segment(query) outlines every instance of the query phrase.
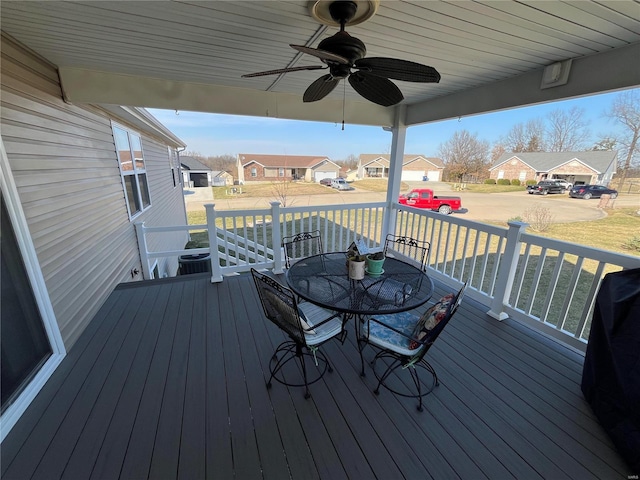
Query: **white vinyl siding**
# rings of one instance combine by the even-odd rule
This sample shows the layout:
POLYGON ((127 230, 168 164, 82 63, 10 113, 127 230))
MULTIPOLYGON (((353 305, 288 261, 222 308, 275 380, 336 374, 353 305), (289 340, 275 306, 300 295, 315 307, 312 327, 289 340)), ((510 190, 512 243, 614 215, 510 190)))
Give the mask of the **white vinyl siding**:
MULTIPOLYGON (((65 346, 68 350, 118 283, 142 279, 141 273, 133 279, 130 272, 135 268, 142 272, 134 226, 129 220, 109 117, 101 108, 64 103, 55 69, 25 51, 3 37, 1 132, 7 155, 46 285, 65 346)), ((167 145, 142 135, 142 147, 145 152, 147 182, 155 204, 136 219, 150 225, 186 224, 186 217, 181 189, 175 189, 167 173, 167 145)), ((154 247, 162 244, 164 250, 183 248, 186 241, 185 234, 149 240, 154 247)), ((159 264, 160 271, 177 267, 177 259, 172 259, 173 265, 159 264)))

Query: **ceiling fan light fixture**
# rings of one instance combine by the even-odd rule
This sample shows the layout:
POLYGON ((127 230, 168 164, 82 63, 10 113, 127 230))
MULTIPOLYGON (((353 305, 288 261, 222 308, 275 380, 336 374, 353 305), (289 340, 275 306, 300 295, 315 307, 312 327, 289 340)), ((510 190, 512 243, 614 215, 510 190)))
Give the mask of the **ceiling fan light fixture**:
MULTIPOLYGON (((340 2, 340 0, 311 0, 309 3, 309 9, 311 16, 321 24, 331 26, 340 26, 340 22, 334 19, 331 14, 330 9, 332 4, 340 2)), ((356 4, 357 8, 352 18, 345 24, 350 26, 362 23, 370 19, 376 13, 379 6, 380 0, 349 0, 356 4)))

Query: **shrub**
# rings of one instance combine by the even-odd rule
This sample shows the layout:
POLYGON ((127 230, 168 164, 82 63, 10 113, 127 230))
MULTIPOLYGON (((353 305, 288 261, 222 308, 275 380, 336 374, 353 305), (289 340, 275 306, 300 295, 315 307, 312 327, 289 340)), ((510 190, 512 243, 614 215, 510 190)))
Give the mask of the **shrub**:
POLYGON ((525 184, 528 186, 530 185, 534 185, 538 183, 534 180, 527 180, 525 184))
POLYGON ((522 185, 521 184, 520 180, 518 179, 512 179, 511 181, 511 185, 518 186, 522 185))
POLYGON ((523 216, 525 222, 529 224, 531 229, 538 232, 543 232, 549 229, 552 222, 553 216, 550 209, 546 207, 539 206, 535 207, 532 207, 524 211, 523 216))
POLYGON ((498 179, 497 182, 498 185, 510 185, 511 183, 512 182, 508 179, 498 179))
POLYGON ((622 245, 623 248, 628 250, 640 252, 640 236, 633 236, 626 242, 622 245))
POLYGON ((524 222, 523 218, 521 216, 518 216, 510 218, 507 220, 507 224, 509 222, 524 222))
POLYGON ((497 180, 489 178, 484 181, 484 184, 491 185, 495 185, 497 180))

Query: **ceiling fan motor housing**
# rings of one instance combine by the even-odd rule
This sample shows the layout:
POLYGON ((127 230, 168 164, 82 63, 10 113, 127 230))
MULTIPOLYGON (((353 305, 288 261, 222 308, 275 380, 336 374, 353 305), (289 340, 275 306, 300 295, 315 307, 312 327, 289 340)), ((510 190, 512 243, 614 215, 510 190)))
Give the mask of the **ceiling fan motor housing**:
POLYGON ((319 49, 341 56, 347 59, 351 66, 357 60, 366 56, 366 48, 363 42, 357 38, 350 35, 346 31, 341 31, 321 41, 318 46, 319 49))

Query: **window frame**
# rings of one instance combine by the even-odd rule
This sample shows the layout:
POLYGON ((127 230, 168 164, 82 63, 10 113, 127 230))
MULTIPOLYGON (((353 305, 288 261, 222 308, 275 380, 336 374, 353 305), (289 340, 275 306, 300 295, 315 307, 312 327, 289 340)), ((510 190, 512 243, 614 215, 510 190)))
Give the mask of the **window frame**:
POLYGON ((125 200, 127 210, 130 221, 136 218, 152 206, 152 202, 142 142, 142 135, 138 132, 112 120, 111 125, 114 142, 125 200), (123 169, 123 162, 120 155, 120 151, 117 140, 116 129, 122 130, 126 133, 129 150, 131 157, 132 170, 127 170, 123 169), (140 159, 136 158, 132 138, 138 139, 140 150, 140 159), (131 200, 128 193, 134 193, 133 202, 138 210, 131 212, 131 200), (128 192, 127 183, 129 177, 133 177, 132 191, 128 192), (146 198, 142 191, 143 186, 146 190, 146 198), (142 168, 137 164, 142 163, 142 168), (145 206, 145 200, 149 201, 145 206), (144 176, 144 180, 140 179, 144 176))

